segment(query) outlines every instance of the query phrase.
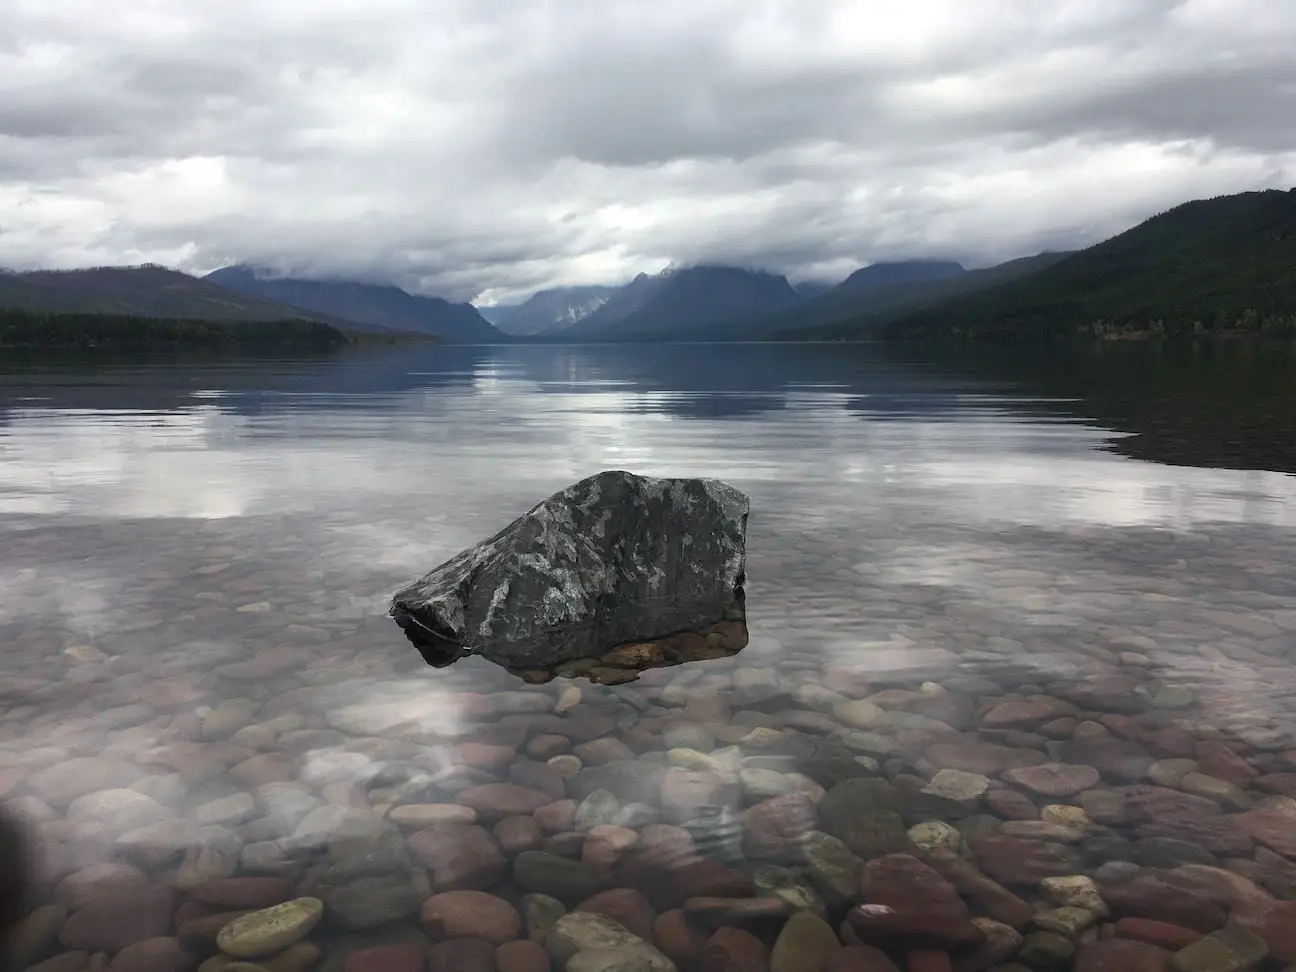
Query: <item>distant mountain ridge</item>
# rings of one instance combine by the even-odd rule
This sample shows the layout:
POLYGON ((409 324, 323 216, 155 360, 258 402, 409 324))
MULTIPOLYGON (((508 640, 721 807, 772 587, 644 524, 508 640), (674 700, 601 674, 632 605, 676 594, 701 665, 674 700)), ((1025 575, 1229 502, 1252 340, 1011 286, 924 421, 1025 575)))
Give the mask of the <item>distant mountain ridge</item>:
POLYGON ((506 333, 518 336, 544 335, 560 333, 601 308, 623 288, 615 286, 586 285, 552 288, 539 291, 527 300, 499 318, 496 323, 506 333))
POLYGON ((981 292, 1033 274, 1065 259, 1070 252, 1048 252, 1005 262, 994 266, 925 279, 899 274, 888 283, 876 276, 864 281, 857 280, 852 288, 842 287, 773 320, 763 322, 766 335, 776 340, 821 340, 863 336, 873 333, 890 321, 912 312, 966 294, 981 292))
POLYGON ((272 276, 248 265, 234 265, 217 270, 205 276, 204 280, 241 293, 258 296, 311 311, 330 314, 366 324, 397 330, 430 334, 465 343, 500 343, 508 340, 507 335, 482 317, 472 305, 452 303, 441 298, 412 295, 396 286, 343 280, 330 280, 272 276))
POLYGON ((712 324, 737 318, 752 318, 794 305, 804 299, 783 276, 760 271, 724 266, 703 265, 667 270, 653 276, 641 274, 614 295, 600 308, 562 332, 563 338, 597 340, 644 340, 700 335, 712 324))
POLYGON ((314 312, 262 297, 235 292, 203 279, 157 265, 148 264, 131 267, 101 267, 67 270, 7 271, 0 274, 0 309, 34 312, 97 314, 182 320, 205 320, 229 322, 263 322, 303 319, 317 320, 345 330, 374 330, 336 316, 314 312))

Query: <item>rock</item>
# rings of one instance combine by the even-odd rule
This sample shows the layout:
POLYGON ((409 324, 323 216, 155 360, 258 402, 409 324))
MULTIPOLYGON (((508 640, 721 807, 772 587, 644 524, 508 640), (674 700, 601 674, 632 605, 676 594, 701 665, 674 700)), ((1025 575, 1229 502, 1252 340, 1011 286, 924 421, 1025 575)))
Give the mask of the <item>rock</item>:
POLYGON ((567 911, 563 903, 547 895, 532 893, 522 895, 521 910, 528 939, 547 946, 549 942, 552 930, 556 923, 567 911))
MULTIPOLYGON (((524 939, 504 943, 497 948, 495 954, 495 972, 550 972, 551 966, 549 954, 540 944, 524 939)), ((409 972, 422 972, 419 967, 409 972)))
POLYGON ((890 719, 886 711, 877 705, 867 700, 852 700, 838 703, 833 709, 833 715, 840 722, 854 729, 871 730, 883 728, 889 724, 890 719))
POLYGON ((92 952, 115 952, 133 943, 166 935, 171 928, 175 905, 175 893, 167 887, 151 886, 131 888, 127 894, 97 897, 67 918, 59 932, 59 941, 66 949, 92 952))
POLYGON ((567 972, 652 972, 652 964, 645 956, 615 948, 600 948, 577 953, 568 962, 566 966, 567 972))
POLYGON ((1067 906, 1088 910, 1099 916, 1107 915, 1108 910, 1102 896, 1102 891, 1093 879, 1084 875, 1067 876, 1046 878, 1040 882, 1040 889, 1048 900, 1058 905, 1067 906))
POLYGON ((827 907, 819 893, 796 872, 790 869, 772 865, 764 865, 757 868, 753 874, 753 880, 757 893, 784 901, 791 909, 808 911, 821 917, 827 917, 827 907))
POLYGON ((824 967, 823 972, 900 972, 898 966, 882 951, 872 946, 864 945, 848 945, 832 956, 824 967))
POLYGON ((1268 809, 1256 809, 1230 818, 1235 825, 1255 840, 1279 854, 1292 859, 1296 859, 1296 819, 1284 812, 1268 809))
MULTIPOLYGON (((425 957, 425 948, 414 944, 390 944, 363 948, 351 953, 347 958, 342 972, 423 972, 425 957)), ((549 972, 546 968, 541 972, 549 972)))
POLYGON ((935 767, 953 769, 990 776, 996 776, 1010 769, 1047 763, 1047 757, 1037 751, 978 741, 970 738, 934 743, 926 749, 925 756, 935 767))
POLYGON ((256 958, 272 955, 285 949, 308 935, 323 916, 324 904, 319 898, 302 897, 251 913, 235 920, 223 927, 217 937, 217 944, 221 951, 236 958, 256 958))
POLYGON ((108 789, 79 797, 71 802, 67 809, 66 816, 69 821, 80 824, 102 824, 110 828, 112 832, 119 834, 167 819, 172 814, 166 807, 150 797, 131 789, 108 789))
POLYGON ((1147 837, 1136 842, 1128 855, 1134 862, 1146 867, 1168 869, 1187 864, 1213 864, 1216 860, 1215 855, 1193 843, 1168 837, 1147 837))
POLYGON ((182 948, 175 937, 155 937, 128 946, 117 953, 108 967, 111 972, 190 972, 197 960, 182 948))
POLYGON ((1113 913, 1120 917, 1128 916, 1148 918, 1184 926, 1206 934, 1224 926, 1226 914, 1222 907, 1205 897, 1176 886, 1159 875, 1148 875, 1127 882, 1103 887, 1103 896, 1113 913))
POLYGON ((514 856, 522 852, 535 849, 541 843, 545 831, 556 832, 565 829, 560 827, 542 827, 534 817, 519 815, 502 818, 493 829, 493 833, 501 848, 507 856, 514 856))
MULTIPOLYGON (((7 933, 0 934, 4 947, 0 954, 14 969, 24 968, 38 958, 48 953, 57 941, 60 929, 68 916, 68 908, 60 904, 41 905, 14 922, 19 914, 18 907, 9 908, 0 914, 0 929, 8 929, 7 933)), ((0 885, 0 889, 7 891, 13 886, 0 885)))
POLYGON ((139 767, 126 762, 98 757, 75 757, 62 760, 29 776, 25 785, 53 807, 65 807, 80 797, 97 792, 128 786, 146 774, 139 767))
POLYGON ((831 957, 842 948, 832 927, 822 918, 807 912, 799 912, 792 915, 783 926, 771 951, 769 967, 771 972, 798 972, 823 968, 831 957))
POLYGON ((1042 725, 1064 715, 1070 711, 1068 707, 1055 701, 1006 701, 996 705, 982 716, 980 724, 983 729, 1018 729, 1042 725))
POLYGON ((604 880, 610 880, 623 854, 639 842, 639 834, 631 829, 614 825, 598 825, 589 830, 581 850, 581 862, 590 868, 604 880))
POLYGON ((581 862, 541 851, 528 851, 518 855, 513 866, 514 879, 524 890, 548 895, 566 903, 574 903, 589 897, 597 891, 603 882, 596 870, 581 862))
POLYGON ((1240 904, 1234 909, 1230 918, 1231 925, 1254 932, 1264 939, 1272 955, 1278 962, 1289 965, 1296 965, 1296 901, 1249 900, 1240 904))
POLYGON ((1097 769, 1087 765, 1071 765, 1059 763, 1048 763, 1040 765, 1010 769, 1002 775, 1005 780, 1041 795, 1056 797, 1071 796, 1094 787, 1101 777, 1097 769))
POLYGON ((800 845, 801 856, 806 866, 808 876, 829 907, 836 909, 855 902, 859 896, 860 879, 864 864, 862 859, 851 851, 843 842, 827 834, 812 831, 806 834, 800 845))
POLYGON ((190 888, 189 896, 194 900, 229 910, 259 910, 282 902, 291 895, 292 882, 282 878, 268 877, 232 877, 209 880, 190 888))
POLYGON ((455 795, 457 802, 473 810, 480 818, 490 821, 496 821, 506 816, 529 815, 539 808, 551 802, 553 798, 544 792, 512 783, 488 783, 466 788, 455 795))
POLYGON ((906 964, 908 972, 952 972, 952 965, 950 955, 943 951, 923 949, 925 950, 910 950, 906 956, 906 964))
POLYGON ((394 595, 390 614, 430 662, 438 659, 448 645, 464 647, 508 668, 548 668, 568 659, 601 656, 609 647, 695 629, 722 618, 741 594, 745 571, 745 532, 750 503, 743 493, 719 481, 702 479, 653 479, 606 470, 549 497, 488 540, 455 556, 394 595))
POLYGON ((1124 812, 1129 821, 1135 823, 1139 837, 1167 837, 1192 843, 1211 853, 1233 856, 1249 856, 1254 842, 1244 825, 1243 814, 1233 817, 1222 814, 1220 806, 1211 799, 1157 786, 1140 785, 1124 788, 1124 812))
POLYGON ((116 840, 117 851, 145 869, 162 868, 179 861, 190 847, 201 843, 203 836, 201 828, 195 822, 185 819, 169 819, 130 830, 116 840))
POLYGON ((1075 952, 1077 946, 1068 938, 1055 932, 1045 931, 1036 931, 1026 935, 1017 956, 1018 961, 1034 970, 1041 972, 1060 972, 1075 952))
POLYGON ((611 918, 648 943, 653 944, 653 926, 657 916, 650 903, 639 891, 628 888, 614 888, 594 894, 580 903, 574 910, 578 912, 593 912, 611 918))
POLYGON ((1242 928, 1229 927, 1210 934, 1187 946, 1175 954, 1172 965, 1175 972, 1245 972, 1256 967, 1268 957, 1269 950, 1265 940, 1255 933, 1242 928))
POLYGON ((409 917, 419 912, 420 906, 426 896, 425 892, 414 886, 402 872, 359 878, 328 890, 321 895, 330 922, 350 931, 374 928, 409 917))
POLYGON ((458 938, 435 943, 427 951, 426 972, 495 972, 495 957, 496 947, 486 940, 467 938, 458 938))
POLYGON ((732 925, 745 926, 767 924, 789 917, 795 911, 788 902, 776 896, 735 898, 727 897, 689 897, 682 903, 685 912, 707 926, 732 925))
POLYGON ((706 942, 702 952, 702 967, 708 972, 770 972, 770 951, 764 943, 749 932, 737 928, 723 927, 716 930, 706 942))
POLYGON ((934 809, 960 813, 970 813, 988 793, 990 782, 988 778, 979 774, 950 769, 944 769, 938 771, 920 792, 920 796, 934 809))
POLYGON ((53 899, 75 912, 97 897, 128 894, 147 885, 149 881, 147 875, 137 867, 127 864, 104 862, 85 867, 63 878, 54 889, 53 899))
POLYGON ((1032 921, 1033 909, 1028 903, 978 870, 972 863, 961 858, 932 856, 927 861, 964 897, 988 917, 1019 930, 1024 928, 1032 921))
POLYGON ((988 876, 1005 885, 1035 885, 1047 877, 1060 877, 1074 874, 1081 869, 1083 862, 1078 853, 1067 846, 1044 841, 1025 839, 994 833, 972 834, 969 844, 978 863, 988 876))
POLYGON ((866 859, 911 849, 900 811, 900 797, 892 783, 882 779, 861 777, 843 781, 832 787, 819 802, 818 812, 823 830, 841 840, 855 853, 866 859))
POLYGON ((1039 928, 1054 932, 1071 939, 1079 938, 1081 932, 1092 926, 1098 918, 1096 913, 1086 909, 1069 906, 1037 911, 1034 917, 1034 924, 1039 928))
POLYGON ((863 943, 903 949, 943 949, 977 945, 984 941, 984 932, 972 922, 970 912, 955 887, 936 871, 913 856, 905 854, 893 854, 868 861, 865 865, 862 886, 867 907, 853 909, 848 915, 848 923, 863 943), (890 911, 880 913, 875 906, 883 906, 890 911))
POLYGON ((1022 934, 1013 927, 989 918, 979 917, 973 919, 973 923, 983 932, 985 939, 981 944, 959 951, 953 962, 954 972, 982 972, 1005 961, 1016 953, 1024 940, 1022 934))
POLYGON ((496 946, 521 937, 523 925, 520 913, 507 901, 481 891, 466 890, 446 892, 432 896, 423 903, 420 913, 420 923, 429 936, 437 941, 458 938, 473 938, 489 942, 496 946))
POLYGON ((386 818, 403 829, 418 830, 440 824, 453 824, 470 825, 476 823, 476 813, 472 808, 457 804, 407 804, 391 808, 386 818))
POLYGON ((1114 936, 1157 946, 1172 952, 1176 952, 1200 939, 1203 935, 1190 929, 1174 924, 1136 917, 1125 917, 1117 921, 1114 926, 1114 936))
POLYGON ((1117 938, 1084 943, 1076 956, 1074 972, 1170 972, 1172 956, 1168 951, 1142 942, 1117 938))
POLYGON ((221 929, 235 919, 250 913, 246 910, 225 911, 213 913, 194 902, 190 902, 180 908, 176 918, 177 926, 175 936, 186 950, 199 955, 209 955, 217 951, 216 939, 221 929), (190 917, 195 912, 199 913, 201 917, 190 917))
POLYGON ((646 959, 652 972, 676 972, 674 964, 661 952, 613 920, 603 915, 589 912, 572 912, 559 919, 553 929, 550 951, 559 962, 566 962, 577 953, 599 949, 617 950, 646 959))
POLYGON ((439 824, 412 834, 408 840, 409 849, 429 871, 434 891, 483 890, 494 885, 507 870, 508 862, 492 835, 479 825, 439 824))
POLYGON ((691 969, 699 965, 708 937, 707 929, 688 917, 682 909, 671 909, 658 916, 653 925, 653 942, 678 968, 691 969))

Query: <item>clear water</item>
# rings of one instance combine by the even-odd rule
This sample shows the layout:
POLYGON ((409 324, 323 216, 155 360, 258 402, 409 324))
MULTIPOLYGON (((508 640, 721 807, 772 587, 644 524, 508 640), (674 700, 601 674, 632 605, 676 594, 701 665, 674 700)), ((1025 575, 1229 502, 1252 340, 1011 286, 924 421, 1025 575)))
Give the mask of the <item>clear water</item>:
MULTIPOLYGON (((38 843, 41 877, 16 962, 75 972, 123 951, 113 969, 218 967, 215 915, 311 896, 325 909, 256 954, 271 968, 397 968, 528 969, 526 949, 436 944, 442 938, 533 938, 561 969, 578 931, 546 932, 527 891, 548 890, 571 908, 600 891, 594 910, 649 909, 641 932, 685 970, 735 947, 716 927, 738 927, 775 951, 775 972, 791 972, 792 906, 770 888, 791 881, 838 932, 849 903, 891 900, 875 865, 844 899, 800 836, 827 831, 847 870, 899 848, 937 860, 950 849, 1025 905, 1026 918, 960 886, 969 914, 1019 925, 1018 961, 1041 970, 1099 945, 1119 916, 1161 918, 1205 934, 1231 919, 1264 932, 1271 962, 1296 962, 1254 909, 1296 898, 1296 486, 1278 446, 1255 462, 1194 458, 1191 415, 1127 439, 1141 412, 1107 389, 1052 394, 986 369, 861 347, 755 346, 399 348, 319 360, 0 361, 0 797, 38 843), (601 469, 720 478, 750 493, 748 647, 736 657, 650 672, 626 687, 560 680, 532 687, 475 658, 438 672, 426 666, 385 615, 390 591, 496 530, 551 492, 601 469), (1048 877, 1093 876, 1110 899, 1086 919, 1049 917, 1065 898, 1048 877), (907 844, 871 842, 842 821, 887 816, 894 801, 907 844), (493 926, 437 893, 477 889, 508 902, 493 926), (1202 913, 1142 889, 1191 883, 1202 913), (687 869, 697 854, 724 861, 722 874, 687 869), (1175 442, 1169 465, 1145 459, 1162 439, 1175 442), (841 779, 886 779, 871 798, 841 779), (1221 904, 1222 873, 1246 883, 1221 904), (1045 780, 1030 768, 1044 761, 1068 767, 1045 780), (298 933, 311 943, 272 960, 298 933), (601 819, 631 831, 588 831, 601 819), (457 845, 471 864, 446 863, 457 845), (706 806, 719 823, 696 827, 706 806), (1019 864, 1038 851, 1051 865, 1019 864)), ((983 969, 967 945, 863 930, 903 969, 925 945, 983 969)), ((1249 429, 1286 426, 1288 399, 1260 400, 1242 370, 1249 429)))

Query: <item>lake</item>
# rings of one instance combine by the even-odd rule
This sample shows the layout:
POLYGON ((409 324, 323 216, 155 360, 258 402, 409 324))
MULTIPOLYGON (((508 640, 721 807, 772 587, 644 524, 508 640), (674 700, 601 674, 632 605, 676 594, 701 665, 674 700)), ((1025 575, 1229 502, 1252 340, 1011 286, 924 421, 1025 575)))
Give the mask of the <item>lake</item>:
POLYGON ((1064 968, 1086 954, 1141 969, 1223 927, 1274 968, 1296 961, 1296 359, 1265 349, 939 352, 843 345, 399 347, 310 359, 0 359, 0 798, 39 841, 39 891, 15 945, 14 967, 73 972, 111 959, 113 972, 222 968, 240 957, 272 970, 520 972, 571 969, 829 969, 906 969, 1064 968), (433 670, 385 616, 391 591, 502 527, 552 492, 602 469, 720 478, 750 494, 746 647, 735 656, 652 670, 621 686, 563 678, 533 686, 475 657, 433 670))

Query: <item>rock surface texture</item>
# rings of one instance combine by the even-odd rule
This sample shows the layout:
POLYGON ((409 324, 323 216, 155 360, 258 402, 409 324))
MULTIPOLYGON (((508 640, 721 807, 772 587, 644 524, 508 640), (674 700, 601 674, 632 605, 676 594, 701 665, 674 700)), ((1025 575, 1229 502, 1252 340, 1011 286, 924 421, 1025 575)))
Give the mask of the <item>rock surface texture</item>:
POLYGON ((603 652, 610 646, 659 637, 720 619, 741 594, 745 576, 745 537, 750 501, 744 493, 718 480, 646 478, 622 471, 604 471, 550 496, 491 538, 459 554, 394 595, 390 614, 432 665, 465 650, 510 668, 537 668, 603 652))

